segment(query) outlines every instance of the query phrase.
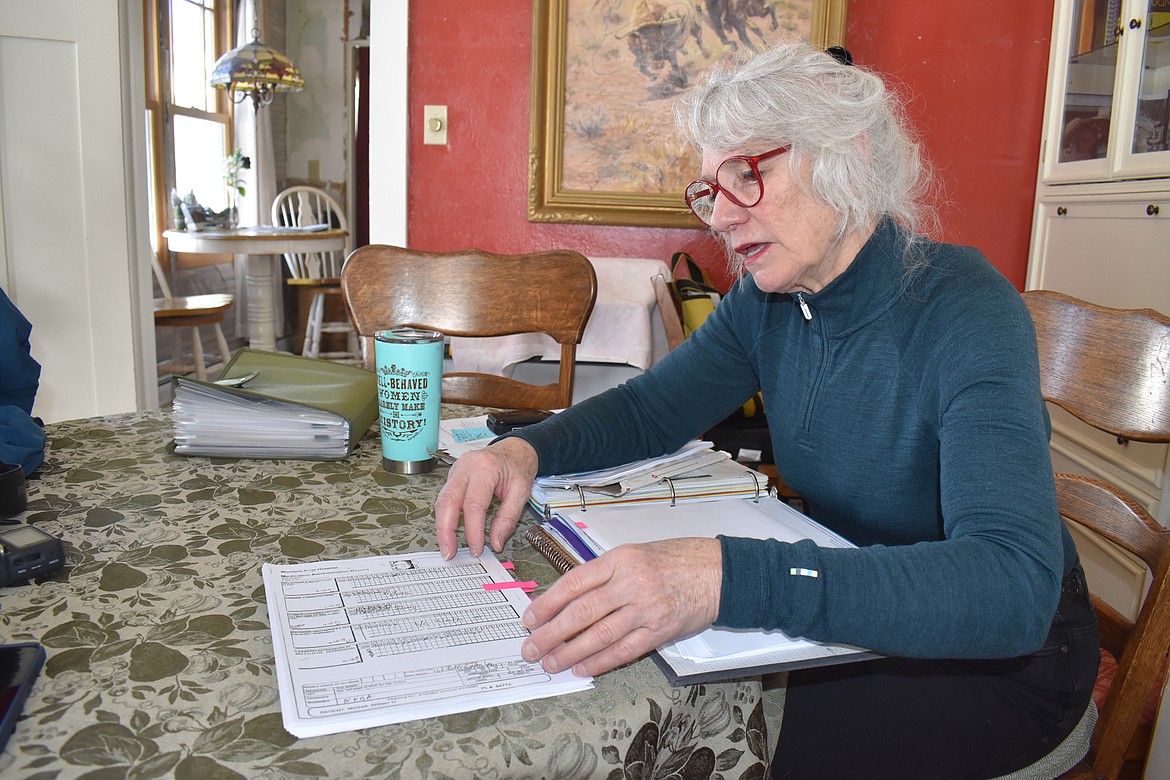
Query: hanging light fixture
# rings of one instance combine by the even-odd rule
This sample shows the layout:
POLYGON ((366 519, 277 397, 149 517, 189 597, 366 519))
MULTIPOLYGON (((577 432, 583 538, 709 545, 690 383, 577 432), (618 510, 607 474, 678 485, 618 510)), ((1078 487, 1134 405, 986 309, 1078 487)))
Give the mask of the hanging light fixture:
POLYGON ((229 51, 216 61, 210 81, 213 87, 226 89, 233 103, 239 103, 250 96, 256 111, 271 103, 277 91, 300 91, 304 86, 304 81, 296 67, 287 56, 260 42, 260 36, 254 7, 253 42, 229 51))

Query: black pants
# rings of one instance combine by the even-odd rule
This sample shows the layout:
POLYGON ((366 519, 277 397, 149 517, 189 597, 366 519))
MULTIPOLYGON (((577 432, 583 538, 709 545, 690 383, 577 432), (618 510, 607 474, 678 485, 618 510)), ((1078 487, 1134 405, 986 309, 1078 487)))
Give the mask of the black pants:
POLYGON ((772 778, 828 780, 838 778, 913 780, 995 777, 1029 765, 1050 752, 1077 724, 1090 700, 1100 657, 1096 618, 1079 564, 1064 578, 1062 598, 1043 648, 1022 658, 995 660, 924 660, 892 657, 789 673, 782 726, 772 764, 772 778))

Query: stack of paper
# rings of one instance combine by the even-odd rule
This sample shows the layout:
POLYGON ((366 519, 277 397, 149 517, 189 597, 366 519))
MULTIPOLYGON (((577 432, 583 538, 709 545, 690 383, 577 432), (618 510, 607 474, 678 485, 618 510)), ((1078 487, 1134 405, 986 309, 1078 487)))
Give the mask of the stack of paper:
POLYGON ((767 476, 730 459, 725 452, 712 451, 722 457, 697 468, 662 478, 653 483, 629 490, 619 490, 620 484, 594 487, 575 486, 571 488, 547 487, 538 483, 533 486, 530 502, 541 513, 563 507, 588 507, 621 504, 656 503, 676 503, 686 501, 708 501, 731 497, 761 497, 766 495, 767 476))
POLYGON ((569 671, 552 674, 521 658, 520 646, 528 634, 520 619, 530 599, 488 549, 475 559, 463 548, 452 561, 444 561, 437 551, 287 565, 264 564, 263 572, 284 727, 296 737, 308 737, 516 703, 592 688, 592 677, 576 677, 569 671))
MULTIPOLYGON (((760 497, 766 494, 767 476, 732 460, 726 452, 715 450, 710 441, 692 440, 673 453, 599 470, 555 475, 538 478, 533 485, 530 503, 539 513, 546 515, 556 508, 651 502, 705 501, 731 497, 760 497)), ((487 415, 476 417, 445 419, 440 422, 439 447, 441 455, 451 462, 467 452, 487 446, 497 436, 487 427, 487 415)))
POLYGON ((727 453, 715 450, 710 442, 695 440, 670 455, 641 461, 610 469, 540 478, 534 483, 530 503, 542 514, 561 507, 588 507, 618 504, 656 503, 677 503, 683 501, 708 501, 731 497, 760 497, 766 494, 767 476, 730 459, 727 453))
POLYGON ((712 442, 692 440, 674 453, 593 471, 561 474, 539 478, 535 485, 544 488, 588 488, 595 491, 613 495, 620 495, 659 482, 664 478, 681 474, 730 457, 726 453, 714 451, 712 442))
POLYGON ((474 417, 441 419, 438 441, 439 455, 449 462, 470 451, 485 447, 498 436, 488 428, 488 415, 480 415, 474 417))
POLYGON ((240 349, 222 372, 221 380, 256 374, 242 387, 233 387, 176 376, 173 409, 175 449, 178 454, 231 457, 337 459, 347 456, 377 418, 377 382, 375 374, 363 368, 284 353, 240 349))

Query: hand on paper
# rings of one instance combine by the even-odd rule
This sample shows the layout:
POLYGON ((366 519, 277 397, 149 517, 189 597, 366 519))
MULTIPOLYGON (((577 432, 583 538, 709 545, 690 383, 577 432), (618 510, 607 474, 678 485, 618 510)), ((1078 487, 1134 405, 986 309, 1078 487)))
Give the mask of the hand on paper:
POLYGON ((491 524, 489 541, 493 550, 500 553, 504 544, 514 531, 530 494, 538 466, 538 458, 531 445, 520 438, 505 438, 485 448, 462 454, 452 467, 447 480, 435 502, 437 539, 442 558, 450 560, 457 551, 456 531, 462 514, 466 543, 472 555, 478 557, 483 550, 487 525, 487 512, 494 496, 501 500, 491 524))
POLYGON ((525 610, 524 623, 532 632, 521 650, 526 661, 539 661, 548 672, 557 672, 571 667, 577 676, 597 675, 638 658, 666 642, 711 626, 718 615, 722 573, 722 551, 717 539, 683 538, 667 541, 622 545, 589 562, 571 569, 525 610))

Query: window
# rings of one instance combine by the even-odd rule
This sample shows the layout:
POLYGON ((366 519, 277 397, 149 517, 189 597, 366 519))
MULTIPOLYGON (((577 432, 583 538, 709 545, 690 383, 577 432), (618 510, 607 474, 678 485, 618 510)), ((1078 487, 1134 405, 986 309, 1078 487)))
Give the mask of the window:
POLYGON ((150 170, 152 193, 152 242, 157 253, 162 231, 173 225, 172 191, 181 197, 192 192, 200 203, 218 212, 228 205, 221 165, 230 148, 231 122, 225 93, 210 86, 209 81, 216 59, 230 48, 231 0, 143 0, 145 25, 147 134, 151 150, 150 170))

